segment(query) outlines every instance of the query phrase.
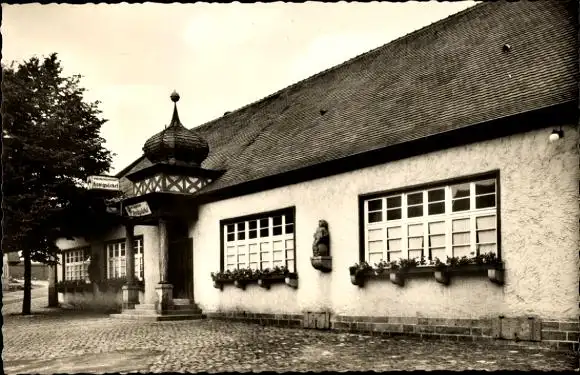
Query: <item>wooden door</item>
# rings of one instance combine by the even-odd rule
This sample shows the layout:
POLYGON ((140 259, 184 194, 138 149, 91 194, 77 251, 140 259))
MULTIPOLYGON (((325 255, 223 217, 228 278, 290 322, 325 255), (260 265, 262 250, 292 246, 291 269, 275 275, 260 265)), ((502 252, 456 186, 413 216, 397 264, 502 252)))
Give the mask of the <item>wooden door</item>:
POLYGON ((189 299, 193 300, 193 255, 192 238, 185 238, 172 242, 169 250, 170 266, 170 270, 169 280, 173 287, 173 298, 180 299, 189 299))

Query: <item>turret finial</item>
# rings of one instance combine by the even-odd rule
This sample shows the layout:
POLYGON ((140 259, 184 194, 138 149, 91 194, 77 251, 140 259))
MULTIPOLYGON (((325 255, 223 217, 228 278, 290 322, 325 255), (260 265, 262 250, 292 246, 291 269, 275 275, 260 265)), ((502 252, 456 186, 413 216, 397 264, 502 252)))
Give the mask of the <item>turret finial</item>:
POLYGON ((176 105, 180 98, 179 94, 174 90, 170 96, 171 99, 174 103, 174 108, 172 118, 169 127, 172 127, 181 125, 178 114, 177 107, 176 105))
POLYGON ((180 97, 178 93, 174 90, 171 94, 170 97, 171 99, 175 104, 178 100, 179 102, 180 97))

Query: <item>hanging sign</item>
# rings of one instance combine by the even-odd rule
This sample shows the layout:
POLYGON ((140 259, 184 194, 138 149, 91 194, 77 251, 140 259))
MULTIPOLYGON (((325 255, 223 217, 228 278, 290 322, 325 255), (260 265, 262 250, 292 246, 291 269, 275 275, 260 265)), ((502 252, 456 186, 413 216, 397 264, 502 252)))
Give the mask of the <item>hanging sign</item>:
POLYGON ((119 179, 114 177, 104 176, 100 176, 92 175, 94 176, 89 176, 87 181, 88 183, 88 188, 91 189, 109 190, 118 191, 120 190, 119 183, 119 179))
POLYGON ((133 217, 150 215, 152 213, 146 201, 135 204, 131 205, 125 207, 128 215, 133 217))

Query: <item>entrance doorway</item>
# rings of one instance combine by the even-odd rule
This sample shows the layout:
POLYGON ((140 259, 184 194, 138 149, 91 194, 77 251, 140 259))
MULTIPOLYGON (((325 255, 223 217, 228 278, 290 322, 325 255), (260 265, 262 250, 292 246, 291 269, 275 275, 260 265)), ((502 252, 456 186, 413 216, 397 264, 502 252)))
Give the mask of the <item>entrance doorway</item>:
POLYGON ((173 299, 189 299, 193 301, 193 246, 192 239, 188 237, 188 231, 187 224, 182 222, 171 223, 168 227, 169 252, 168 261, 168 280, 173 286, 173 299))

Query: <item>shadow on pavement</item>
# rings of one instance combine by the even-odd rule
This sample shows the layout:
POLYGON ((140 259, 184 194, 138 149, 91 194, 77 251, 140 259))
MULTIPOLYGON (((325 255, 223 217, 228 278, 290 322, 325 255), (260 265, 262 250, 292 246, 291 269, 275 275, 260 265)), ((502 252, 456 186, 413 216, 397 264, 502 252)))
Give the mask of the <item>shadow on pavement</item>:
POLYGON ((75 355, 62 358, 29 360, 31 359, 8 361, 4 362, 4 370, 6 374, 21 373, 38 373, 42 374, 65 373, 94 373, 117 372, 131 372, 147 370, 150 361, 152 357, 159 354, 161 352, 149 350, 127 350, 111 352, 75 355))
POLYGON ((3 313, 4 318, 72 318, 70 319, 79 318, 108 318, 111 312, 98 311, 80 310, 69 309, 57 307, 53 308, 44 307, 44 308, 35 310, 33 307, 32 314, 28 315, 22 315, 20 311, 16 312, 3 313))

